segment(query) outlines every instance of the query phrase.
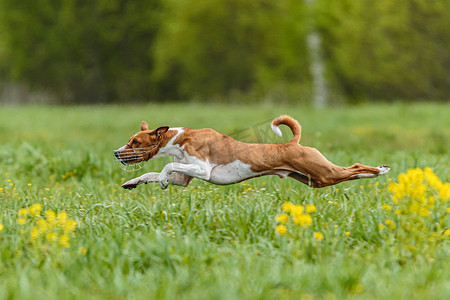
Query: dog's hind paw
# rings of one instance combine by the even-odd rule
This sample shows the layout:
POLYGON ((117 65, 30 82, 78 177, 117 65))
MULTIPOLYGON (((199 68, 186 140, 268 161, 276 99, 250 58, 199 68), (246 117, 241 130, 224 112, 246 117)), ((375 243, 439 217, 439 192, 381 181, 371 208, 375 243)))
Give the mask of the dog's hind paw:
POLYGON ((390 171, 390 167, 388 166, 382 165, 384 166, 379 166, 376 168, 380 171, 378 175, 383 175, 389 172, 390 171))

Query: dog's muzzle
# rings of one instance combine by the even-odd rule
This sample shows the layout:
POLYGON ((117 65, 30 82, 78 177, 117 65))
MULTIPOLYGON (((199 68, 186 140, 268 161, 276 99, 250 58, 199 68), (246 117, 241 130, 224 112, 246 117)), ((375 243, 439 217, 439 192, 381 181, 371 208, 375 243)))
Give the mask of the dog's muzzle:
POLYGON ((124 171, 135 171, 141 169, 143 163, 150 158, 150 152, 159 145, 152 145, 148 147, 142 148, 134 148, 127 144, 128 148, 122 147, 114 151, 115 161, 124 171))
POLYGON ((125 157, 127 158, 122 158, 121 155, 121 151, 119 150, 115 150, 114 153, 114 155, 119 162, 124 165, 128 165, 131 163, 128 163, 136 160, 140 157, 137 155, 132 155, 125 157))

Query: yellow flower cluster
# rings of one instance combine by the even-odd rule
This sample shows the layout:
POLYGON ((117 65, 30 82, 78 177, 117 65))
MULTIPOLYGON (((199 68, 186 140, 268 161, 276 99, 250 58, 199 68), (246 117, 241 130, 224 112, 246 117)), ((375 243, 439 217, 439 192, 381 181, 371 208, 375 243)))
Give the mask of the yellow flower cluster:
MULTIPOLYGON (((316 207, 313 205, 306 205, 305 207, 301 205, 297 205, 290 202, 285 202, 282 207, 284 213, 277 216, 277 222, 281 223, 274 230, 280 235, 285 235, 288 231, 286 225, 290 219, 296 225, 303 227, 310 227, 312 224, 312 218, 310 213, 316 211, 316 207)), ((323 239, 323 236, 317 235, 317 240, 323 239)))
POLYGON ((62 179, 64 180, 69 178, 77 174, 78 171, 75 168, 75 170, 67 172, 66 173, 62 175, 62 179))
POLYGON ((46 210, 42 216, 42 206, 39 204, 35 204, 27 208, 20 209, 18 213, 19 217, 17 221, 18 224, 23 225, 30 223, 32 226, 30 236, 32 241, 40 240, 52 243, 53 242, 62 247, 67 248, 71 246, 69 242, 70 238, 77 226, 77 222, 71 219, 69 219, 67 213, 63 211, 57 214, 52 210, 46 210))
POLYGON ((414 257, 420 254, 426 256, 428 260, 434 261, 434 250, 438 248, 442 241, 448 238, 447 232, 448 228, 448 204, 450 197, 450 184, 442 182, 433 172, 430 168, 420 169, 417 168, 413 169, 409 169, 406 173, 400 174, 396 182, 391 183, 388 187, 389 192, 391 192, 393 202, 392 207, 386 203, 381 207, 385 212, 386 218, 379 228, 382 230, 387 228, 386 234, 390 234, 397 247, 401 248, 403 253, 409 257, 414 257))
POLYGON ((404 214, 411 213, 425 217, 435 208, 437 199, 447 202, 450 198, 450 183, 443 183, 433 172, 431 168, 422 169, 416 168, 414 169, 410 169, 405 173, 398 176, 398 183, 393 182, 388 186, 388 190, 392 193, 394 203, 402 206, 403 210, 396 210, 396 214, 404 214))
POLYGON ((308 205, 307 204, 306 209, 301 205, 296 205, 290 202, 287 202, 283 204, 282 208, 284 212, 289 213, 293 221, 293 223, 302 227, 307 227, 311 226, 312 222, 312 218, 309 212, 312 212, 316 210, 316 209, 314 205, 308 205))

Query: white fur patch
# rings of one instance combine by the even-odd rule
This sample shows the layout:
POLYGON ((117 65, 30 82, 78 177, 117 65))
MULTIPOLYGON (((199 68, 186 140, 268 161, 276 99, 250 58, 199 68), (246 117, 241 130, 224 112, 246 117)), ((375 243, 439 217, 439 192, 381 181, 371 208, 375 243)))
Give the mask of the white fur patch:
POLYGON ((154 159, 159 158, 161 157, 172 156, 178 157, 183 152, 183 148, 178 145, 173 145, 174 141, 178 138, 178 136, 184 132, 184 128, 171 128, 168 130, 173 130, 177 131, 177 133, 165 146, 160 148, 158 151, 159 152, 150 159, 154 159))
POLYGON ((390 171, 390 167, 386 166, 380 166, 376 168, 381 171, 377 174, 367 173, 362 173, 356 174, 356 177, 359 178, 373 178, 378 176, 383 175, 389 172, 390 171))
POLYGON ((380 170, 380 173, 377 175, 383 175, 389 172, 390 171, 390 167, 386 166, 380 166, 376 168, 380 170))
POLYGON ((276 126, 272 124, 271 123, 271 128, 272 130, 277 136, 282 137, 282 133, 278 126, 276 126))
POLYGON ((368 173, 360 173, 353 176, 356 176, 358 178, 373 178, 378 176, 378 174, 368 173))
POLYGON ((249 164, 242 163, 239 159, 226 165, 218 165, 214 166, 211 172, 210 178, 208 181, 212 183, 222 185, 235 183, 250 178, 260 175, 262 173, 258 173, 251 171, 249 164))

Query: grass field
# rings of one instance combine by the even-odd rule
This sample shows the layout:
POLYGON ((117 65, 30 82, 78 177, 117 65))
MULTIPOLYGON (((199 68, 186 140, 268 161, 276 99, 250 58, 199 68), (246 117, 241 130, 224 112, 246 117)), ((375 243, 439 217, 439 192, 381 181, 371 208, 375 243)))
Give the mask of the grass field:
POLYGON ((332 108, 321 111, 301 107, 190 105, 155 105, 141 106, 94 106, 90 107, 0 106, 0 299, 345 299, 446 299, 450 293, 450 214, 448 198, 450 175, 450 104, 401 104, 332 108), (303 127, 301 144, 316 147, 332 162, 346 166, 358 162, 374 166, 386 164, 393 168, 387 176, 349 182, 322 189, 312 189, 294 180, 264 177, 229 186, 215 186, 196 179, 186 188, 172 186, 162 191, 157 184, 140 186, 131 192, 120 188, 123 182, 145 172, 160 170, 170 159, 151 160, 137 173, 126 173, 114 164, 112 151, 121 146, 138 130, 141 120, 147 120, 152 128, 164 125, 199 128, 208 127, 248 140, 279 141, 279 137, 267 130, 271 118, 288 113, 297 119, 303 127))

